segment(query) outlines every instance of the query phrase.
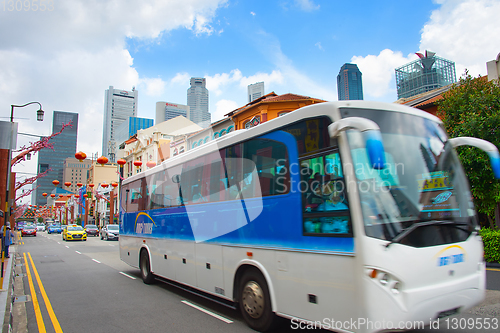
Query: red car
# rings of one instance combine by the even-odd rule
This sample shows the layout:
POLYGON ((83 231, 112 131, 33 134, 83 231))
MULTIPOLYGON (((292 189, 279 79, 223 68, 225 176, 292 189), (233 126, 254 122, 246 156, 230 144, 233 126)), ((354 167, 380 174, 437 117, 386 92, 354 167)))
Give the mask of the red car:
POLYGON ((24 226, 24 228, 22 230, 22 236, 32 236, 36 237, 37 231, 35 226, 31 226, 32 225, 28 226, 24 226))

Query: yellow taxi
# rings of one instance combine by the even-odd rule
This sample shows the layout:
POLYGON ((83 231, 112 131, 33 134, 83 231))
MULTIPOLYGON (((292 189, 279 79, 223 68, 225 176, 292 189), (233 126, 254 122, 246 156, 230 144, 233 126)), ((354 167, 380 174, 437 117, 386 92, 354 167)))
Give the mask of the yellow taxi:
POLYGON ((80 226, 75 224, 68 224, 63 230, 62 235, 62 239, 66 241, 73 240, 81 240, 86 241, 87 239, 87 234, 85 230, 80 226))

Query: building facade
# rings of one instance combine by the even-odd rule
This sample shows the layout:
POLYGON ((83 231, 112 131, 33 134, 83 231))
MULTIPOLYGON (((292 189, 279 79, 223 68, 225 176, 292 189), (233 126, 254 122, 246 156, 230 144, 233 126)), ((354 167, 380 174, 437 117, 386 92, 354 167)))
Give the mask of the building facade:
POLYGON ((289 93, 281 95, 272 92, 244 106, 230 112, 226 116, 230 118, 234 123, 235 130, 253 127, 259 124, 286 114, 302 107, 317 103, 326 102, 323 100, 289 93))
POLYGON ((153 163, 153 166, 158 164, 165 160, 171 156, 171 147, 170 143, 175 141, 184 136, 201 130, 203 128, 182 116, 177 117, 155 125, 147 129, 139 130, 136 136, 126 141, 124 149, 123 158, 126 162, 123 172, 125 177, 129 177, 142 171, 149 169, 148 162, 153 163), (141 161, 142 165, 138 167, 134 166, 133 161, 141 161))
POLYGON ((148 128, 154 125, 154 120, 145 118, 134 117, 130 117, 120 125, 116 130, 116 135, 115 140, 118 147, 121 145, 132 136, 136 134, 138 130, 148 128))
POLYGON ((420 53, 416 53, 420 59, 411 62, 395 69, 398 99, 402 98, 406 98, 430 91, 443 87, 456 82, 455 63, 451 61, 435 56, 435 52, 425 51, 425 55, 420 53))
POLYGON ((256 99, 257 99, 265 95, 264 88, 264 82, 259 82, 257 83, 248 85, 247 89, 248 91, 248 101, 249 103, 256 99))
POLYGON ((339 100, 363 100, 362 74, 356 64, 345 63, 341 68, 337 77, 337 81, 338 97, 339 100))
POLYGON ((178 116, 183 116, 188 118, 189 110, 190 109, 188 105, 185 105, 174 103, 160 101, 156 103, 156 110, 155 123, 158 124, 165 121, 172 119, 178 116))
POLYGON ((85 184, 87 183, 88 175, 88 170, 91 168, 92 162, 90 159, 86 159, 81 162, 73 157, 69 157, 64 160, 63 169, 63 179, 62 184, 69 182, 72 184, 68 187, 64 186, 67 190, 73 193, 77 193, 79 188, 77 185, 78 183, 85 184))
MULTIPOLYGON (((225 135, 235 130, 234 123, 231 118, 226 118, 214 123, 209 127, 188 136, 186 145, 189 150, 195 148, 225 135)), ((174 155, 176 155, 176 151, 174 149, 174 155)))
POLYGON ((105 91, 105 97, 103 121, 102 151, 102 155, 107 157, 112 162, 114 162, 116 158, 116 152, 118 144, 116 140, 116 131, 119 126, 130 117, 137 117, 138 97, 138 91, 134 88, 130 91, 115 89, 111 85, 108 90, 105 91))
POLYGON ((190 79, 190 87, 187 91, 187 105, 189 106, 188 119, 197 124, 205 128, 209 126, 211 122, 211 116, 209 112, 209 93, 206 87, 206 78, 194 78, 194 77, 190 79))
POLYGON ((52 138, 49 142, 53 144, 54 150, 47 148, 40 150, 38 154, 38 162, 37 173, 42 173, 49 169, 52 169, 44 177, 37 179, 36 186, 40 186, 34 192, 32 199, 32 204, 34 201, 38 205, 42 205, 46 203, 47 199, 43 197, 42 193, 50 193, 54 189, 53 180, 58 180, 63 184, 63 179, 64 161, 70 157, 74 157, 77 145, 78 121, 78 113, 58 111, 53 111, 53 117, 52 134, 62 131, 62 125, 71 122, 72 127, 67 127, 58 135, 52 138))

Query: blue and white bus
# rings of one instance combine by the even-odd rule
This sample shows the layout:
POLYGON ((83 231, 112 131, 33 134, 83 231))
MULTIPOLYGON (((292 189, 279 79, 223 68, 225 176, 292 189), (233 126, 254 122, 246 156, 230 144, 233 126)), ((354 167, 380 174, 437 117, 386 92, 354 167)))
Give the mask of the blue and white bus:
POLYGON ((160 165, 124 180, 121 188, 120 219, 120 256, 123 261, 140 269, 144 283, 148 284, 159 278, 229 304, 238 305, 245 320, 251 328, 260 331, 270 330, 277 316, 289 318, 294 328, 315 326, 337 331, 370 332, 397 328, 407 329, 416 328, 464 311, 482 301, 485 293, 485 269, 482 240, 478 233, 478 222, 467 180, 454 148, 464 144, 480 147, 488 153, 496 176, 500 176, 500 161, 496 147, 487 141, 471 138, 448 138, 440 120, 425 112, 400 105, 361 101, 342 101, 317 104, 300 109, 252 128, 237 131, 165 161, 160 165))

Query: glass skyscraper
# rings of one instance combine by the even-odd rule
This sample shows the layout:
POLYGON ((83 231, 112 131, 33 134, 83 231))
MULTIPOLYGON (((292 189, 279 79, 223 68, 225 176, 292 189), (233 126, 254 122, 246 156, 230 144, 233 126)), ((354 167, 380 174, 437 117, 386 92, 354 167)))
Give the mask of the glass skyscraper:
POLYGON ((59 111, 53 111, 53 117, 52 134, 61 131, 62 125, 71 122, 72 127, 66 127, 61 133, 50 140, 49 143, 52 143, 54 150, 46 147, 38 152, 38 173, 43 173, 48 169, 52 169, 46 176, 37 179, 36 184, 37 188, 34 196, 36 205, 45 205, 48 199, 43 197, 44 192, 50 194, 54 189, 53 180, 59 180, 60 184, 59 186, 63 186, 63 179, 64 161, 69 157, 74 157, 77 145, 78 119, 78 113, 59 111))
POLYGON ((188 119, 189 110, 189 106, 175 103, 165 102, 161 101, 156 103, 156 110, 155 123, 158 124, 165 121, 172 119, 179 116, 183 116, 188 119))
POLYGON ((115 139, 119 147, 122 144, 132 136, 136 134, 139 129, 145 129, 154 126, 154 120, 145 118, 134 117, 130 117, 120 125, 116 130, 116 134, 115 139))
POLYGON ((190 78, 190 87, 187 91, 187 104, 189 107, 188 119, 192 121, 200 126, 204 127, 208 127, 211 123, 211 115, 209 112, 209 93, 206 87, 206 78, 190 78))
POLYGON ((396 80, 398 99, 411 97, 421 93, 427 92, 456 82, 455 63, 451 61, 435 56, 435 52, 425 51, 425 55, 417 52, 418 59, 395 69, 396 80))
POLYGON ((356 64, 345 63, 341 68, 337 78, 338 100, 363 100, 362 75, 356 64))
POLYGON ((117 128, 130 117, 137 117, 138 95, 138 91, 134 88, 130 91, 115 89, 111 85, 108 90, 105 91, 105 100, 103 122, 102 155, 107 157, 111 163, 115 161, 116 152, 118 143, 115 137, 117 128))

